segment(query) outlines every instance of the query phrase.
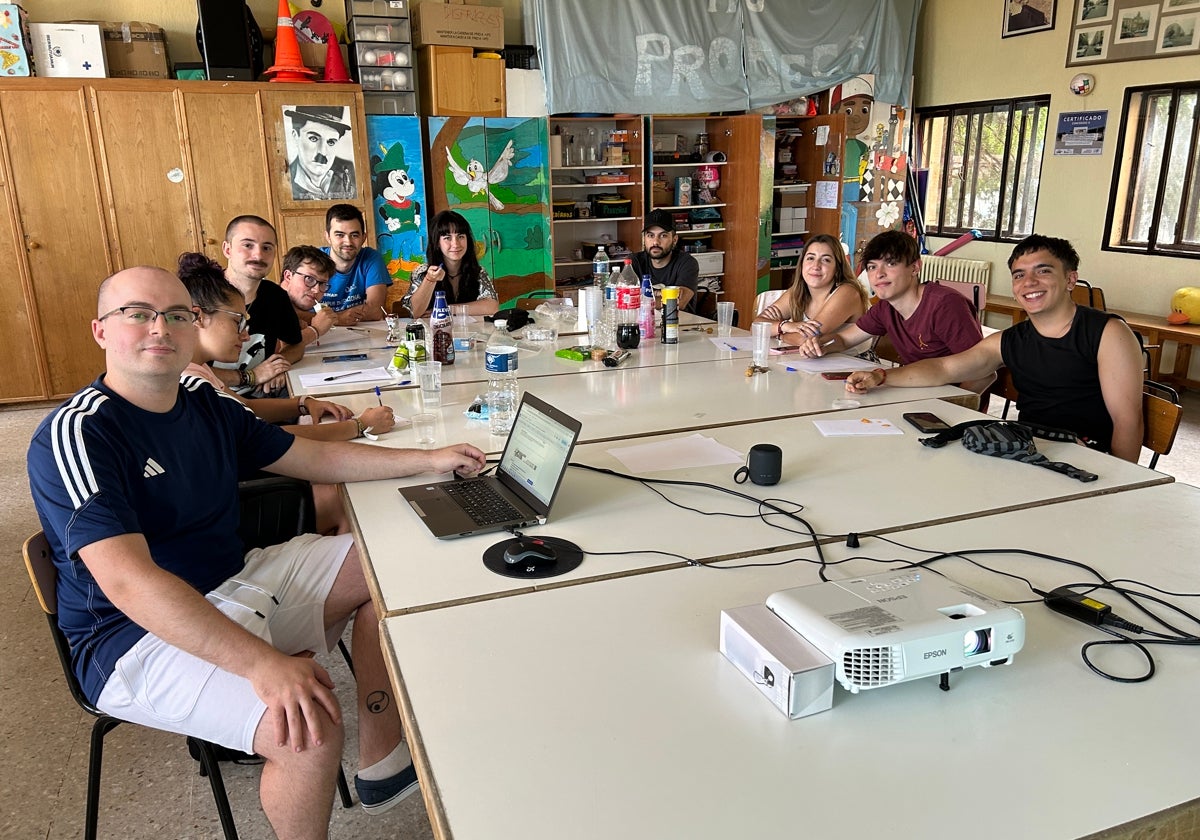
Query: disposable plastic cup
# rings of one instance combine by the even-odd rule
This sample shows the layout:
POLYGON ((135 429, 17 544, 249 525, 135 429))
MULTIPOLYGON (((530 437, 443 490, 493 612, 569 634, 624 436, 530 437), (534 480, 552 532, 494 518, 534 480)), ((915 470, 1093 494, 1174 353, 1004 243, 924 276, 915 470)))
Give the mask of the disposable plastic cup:
POLYGON ((436 361, 426 361, 414 365, 421 392, 422 405, 425 409, 440 407, 441 403, 441 363, 436 361))
POLYGON ((767 322, 757 322, 751 325, 752 336, 753 364, 760 367, 767 367, 769 360, 769 352, 774 324, 767 322))
POLYGON ((412 416, 411 420, 417 444, 423 446, 433 445, 436 441, 436 435, 437 415, 430 413, 419 413, 412 416))
POLYGON ((727 337, 731 335, 733 317, 734 313, 734 302, 730 301, 721 301, 716 304, 716 309, 718 328, 718 336, 727 337))

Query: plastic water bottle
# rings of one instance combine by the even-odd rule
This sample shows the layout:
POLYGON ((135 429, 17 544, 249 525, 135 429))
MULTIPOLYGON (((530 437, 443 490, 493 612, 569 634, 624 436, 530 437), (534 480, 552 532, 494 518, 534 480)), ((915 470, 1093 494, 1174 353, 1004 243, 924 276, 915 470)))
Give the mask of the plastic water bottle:
POLYGON ((451 318, 444 291, 436 291, 435 300, 430 319, 430 328, 432 333, 433 359, 445 365, 454 365, 455 356, 451 318))
POLYGON ((615 289, 616 307, 616 337, 618 347, 622 349, 632 349, 637 347, 640 341, 640 331, 638 325, 641 302, 641 286, 637 276, 633 270, 630 259, 625 259, 619 272, 614 272, 617 281, 615 289))
POLYGON ((485 350, 485 366, 488 376, 488 386, 487 397, 490 432, 494 435, 506 435, 511 431, 520 397, 520 386, 517 378, 518 358, 518 349, 507 331, 506 321, 498 320, 494 322, 496 329, 485 350))
POLYGON ((609 273, 610 260, 605 250, 604 246, 598 246, 593 261, 593 279, 595 287, 602 288, 607 281, 609 273))
POLYGON ((655 338, 654 296, 652 282, 649 274, 643 274, 641 280, 641 298, 639 312, 639 330, 643 341, 655 338))

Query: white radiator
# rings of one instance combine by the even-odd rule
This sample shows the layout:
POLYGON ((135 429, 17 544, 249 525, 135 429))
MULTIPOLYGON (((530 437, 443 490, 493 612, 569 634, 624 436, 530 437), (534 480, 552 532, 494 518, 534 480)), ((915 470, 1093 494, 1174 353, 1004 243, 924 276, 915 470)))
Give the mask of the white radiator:
POLYGON ((980 284, 986 293, 989 283, 992 264, 988 261, 926 255, 922 259, 921 275, 923 280, 936 280, 980 284))

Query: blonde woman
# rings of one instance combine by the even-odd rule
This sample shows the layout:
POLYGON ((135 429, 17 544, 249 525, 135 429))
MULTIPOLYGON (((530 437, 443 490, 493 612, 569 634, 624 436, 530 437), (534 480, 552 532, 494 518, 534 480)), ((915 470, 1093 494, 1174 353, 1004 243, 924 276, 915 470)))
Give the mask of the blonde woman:
POLYGON ((836 238, 823 234, 812 237, 806 244, 797 267, 792 285, 777 301, 763 310, 755 320, 775 324, 774 334, 784 344, 798 345, 810 338, 833 332, 845 325, 854 323, 867 309, 868 301, 865 291, 855 278, 841 245, 836 238))

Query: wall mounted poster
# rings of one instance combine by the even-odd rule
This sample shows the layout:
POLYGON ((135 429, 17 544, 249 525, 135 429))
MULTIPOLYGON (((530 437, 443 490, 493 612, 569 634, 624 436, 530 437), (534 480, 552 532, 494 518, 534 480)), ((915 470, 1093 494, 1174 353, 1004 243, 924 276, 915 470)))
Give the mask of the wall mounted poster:
POLYGON ((1054 151, 1054 156, 1093 156, 1102 154, 1104 137, 1107 119, 1107 109, 1098 111, 1064 112, 1059 115, 1054 151))
POLYGON ((1200 0, 1073 0, 1074 6, 1066 65, 1070 66, 1188 55, 1200 55, 1200 0))

